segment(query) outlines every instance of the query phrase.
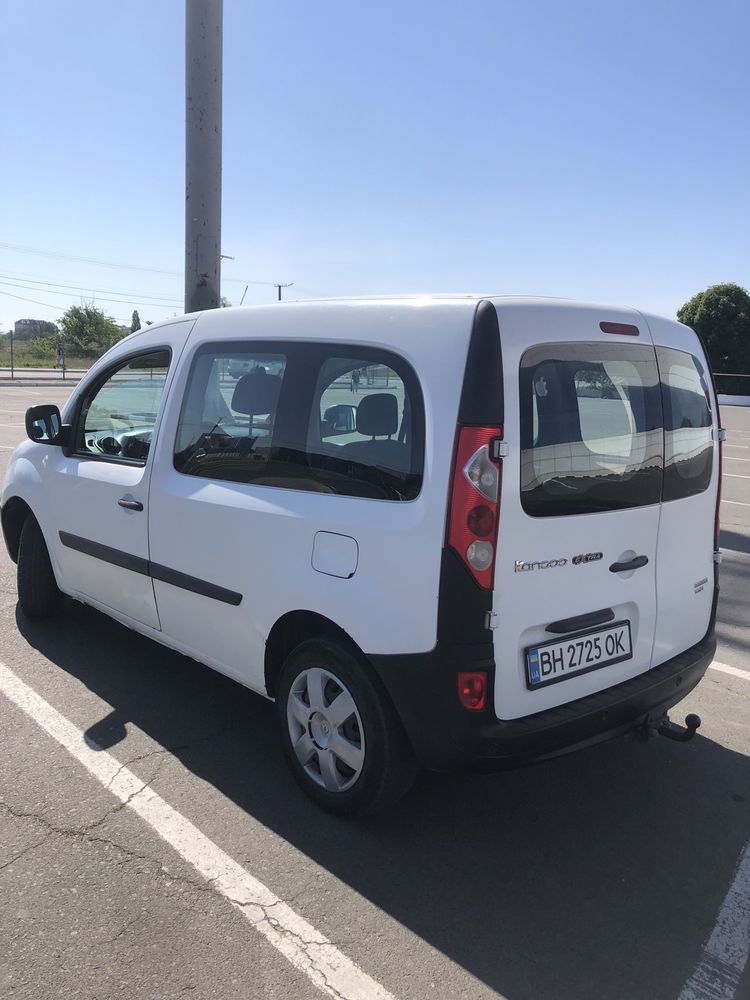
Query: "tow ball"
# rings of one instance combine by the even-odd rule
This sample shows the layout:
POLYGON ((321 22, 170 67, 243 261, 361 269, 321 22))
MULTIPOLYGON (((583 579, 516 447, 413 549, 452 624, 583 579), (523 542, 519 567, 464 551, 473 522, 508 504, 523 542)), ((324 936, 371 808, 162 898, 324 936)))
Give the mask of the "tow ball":
POLYGON ((665 713, 660 719, 647 718, 641 726, 641 733, 643 738, 648 739, 656 735, 660 735, 672 740, 685 743, 691 740, 701 725, 701 718, 696 714, 688 714, 685 719, 685 727, 671 721, 665 713))
POLYGON ((657 731, 661 735, 678 742, 687 742, 691 740, 702 723, 699 715, 690 713, 685 717, 685 728, 673 722, 665 715, 657 727, 657 731))

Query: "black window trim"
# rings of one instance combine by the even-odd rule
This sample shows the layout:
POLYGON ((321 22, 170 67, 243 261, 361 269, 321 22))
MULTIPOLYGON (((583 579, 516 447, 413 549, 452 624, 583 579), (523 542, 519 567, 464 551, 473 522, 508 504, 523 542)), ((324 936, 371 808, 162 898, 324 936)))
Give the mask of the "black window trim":
POLYGON ((172 368, 173 352, 171 346, 164 344, 145 349, 135 350, 115 360, 85 386, 76 400, 71 423, 70 445, 65 451, 66 457, 73 457, 90 461, 144 468, 153 454, 153 449, 149 446, 149 453, 146 459, 137 459, 93 454, 82 451, 76 446, 81 428, 81 420, 84 401, 97 394, 102 387, 116 371, 128 364, 136 358, 164 350, 169 356, 164 390, 154 426, 154 431, 159 423, 159 417, 163 409, 168 394, 167 385, 172 368))

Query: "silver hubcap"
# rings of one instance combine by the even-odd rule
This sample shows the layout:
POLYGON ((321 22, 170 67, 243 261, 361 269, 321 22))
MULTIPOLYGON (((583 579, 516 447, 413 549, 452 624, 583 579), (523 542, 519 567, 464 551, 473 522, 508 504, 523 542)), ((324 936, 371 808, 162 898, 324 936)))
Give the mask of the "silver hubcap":
POLYGON ((287 720, 292 745, 300 763, 310 778, 317 784, 331 792, 342 792, 351 787, 360 775, 364 763, 365 749, 363 728, 357 707, 349 691, 337 677, 323 668, 314 667, 306 670, 298 675, 289 693, 287 704, 287 720))

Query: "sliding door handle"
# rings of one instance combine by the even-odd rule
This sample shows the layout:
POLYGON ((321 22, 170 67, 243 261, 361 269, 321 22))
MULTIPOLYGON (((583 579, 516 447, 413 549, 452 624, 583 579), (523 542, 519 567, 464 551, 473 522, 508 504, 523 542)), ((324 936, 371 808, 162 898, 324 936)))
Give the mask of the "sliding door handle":
POLYGON ((647 556, 643 555, 639 555, 630 560, 622 562, 616 562, 609 566, 609 570, 614 573, 630 571, 640 568, 647 565, 649 561, 647 556))
POLYGON ((118 500, 118 505, 126 509, 136 511, 143 511, 143 502, 123 497, 118 500))

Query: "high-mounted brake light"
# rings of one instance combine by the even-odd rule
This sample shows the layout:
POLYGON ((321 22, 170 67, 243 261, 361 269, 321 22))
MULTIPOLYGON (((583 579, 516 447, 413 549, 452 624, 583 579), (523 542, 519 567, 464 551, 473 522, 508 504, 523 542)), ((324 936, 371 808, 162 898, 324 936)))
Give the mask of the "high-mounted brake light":
POLYGON ((635 325, 615 322, 603 321, 599 324, 601 332, 629 336, 639 336, 639 328, 635 325))
POLYGON ((459 426, 456 440, 453 475, 448 518, 447 544, 456 551, 479 584, 486 589, 492 589, 498 530, 501 471, 501 461, 492 457, 500 451, 494 445, 502 436, 502 427, 485 427, 459 426))

